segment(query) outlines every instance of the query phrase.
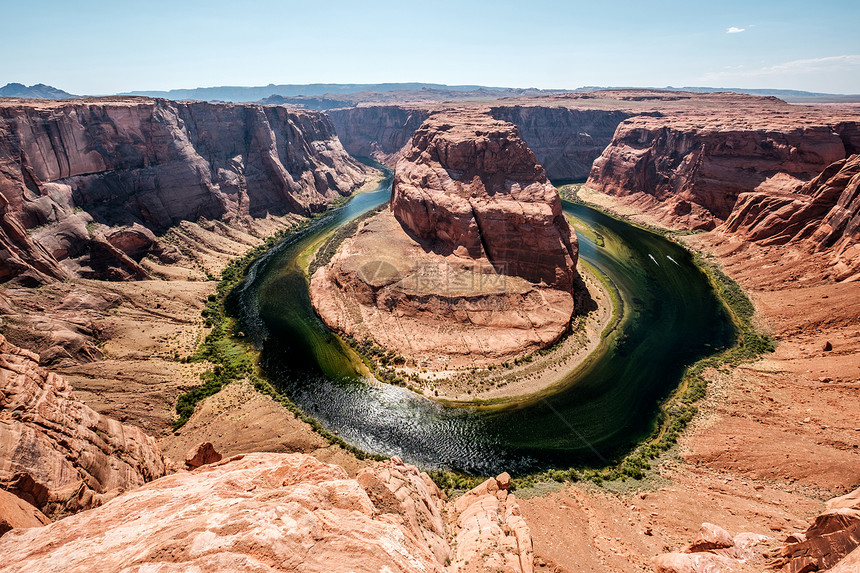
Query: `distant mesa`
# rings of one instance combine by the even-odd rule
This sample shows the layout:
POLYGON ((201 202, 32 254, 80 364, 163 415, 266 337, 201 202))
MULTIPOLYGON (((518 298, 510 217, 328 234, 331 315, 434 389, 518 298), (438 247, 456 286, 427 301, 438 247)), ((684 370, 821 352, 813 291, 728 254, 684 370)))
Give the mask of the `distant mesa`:
POLYGON ((360 224, 354 237, 343 244, 327 266, 317 270, 311 280, 311 298, 318 313, 331 328, 343 334, 393 350, 424 366, 441 369, 460 366, 484 366, 551 345, 567 331, 574 308, 573 288, 579 244, 562 213, 560 198, 513 125, 475 112, 443 112, 431 116, 419 127, 395 169, 391 207, 360 224))
POLYGON ((69 99, 79 97, 54 87, 40 83, 30 86, 18 83, 9 83, 0 89, 0 97, 39 99, 69 99))

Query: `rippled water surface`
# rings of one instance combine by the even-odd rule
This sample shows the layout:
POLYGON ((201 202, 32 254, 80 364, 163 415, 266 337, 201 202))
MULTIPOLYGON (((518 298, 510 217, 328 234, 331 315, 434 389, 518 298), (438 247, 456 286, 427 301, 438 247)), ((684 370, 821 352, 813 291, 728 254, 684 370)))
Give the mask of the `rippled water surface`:
POLYGON ((261 349, 264 367, 275 384, 299 406, 350 443, 367 451, 393 455, 426 467, 454 469, 479 475, 505 471, 520 474, 547 468, 597 464, 616 458, 652 431, 660 402, 677 386, 685 365, 732 343, 735 333, 729 316, 686 251, 666 239, 579 205, 565 204, 565 211, 575 219, 581 256, 612 280, 624 304, 624 317, 603 356, 572 376, 564 390, 531 403, 492 411, 439 405, 406 389, 364 381, 356 375, 356 356, 313 313, 303 273, 295 258, 322 235, 389 200, 390 182, 375 192, 357 195, 349 203, 317 220, 307 229, 288 238, 256 262, 243 285, 230 298, 231 309, 239 318, 242 328, 261 349))

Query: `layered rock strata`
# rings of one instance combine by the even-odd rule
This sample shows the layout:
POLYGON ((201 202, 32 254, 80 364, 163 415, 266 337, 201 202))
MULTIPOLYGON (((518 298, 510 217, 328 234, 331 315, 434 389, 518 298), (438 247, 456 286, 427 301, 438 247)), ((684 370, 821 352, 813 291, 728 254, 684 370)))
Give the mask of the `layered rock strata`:
MULTIPOLYGON (((496 119, 516 125, 521 136, 551 179, 585 179, 589 174, 593 162, 609 144, 619 123, 636 114, 628 109, 573 109, 548 102, 542 105, 539 100, 533 103, 489 106, 463 104, 464 108, 487 113, 496 119)), ((370 157, 393 169, 415 132, 429 115, 439 110, 440 104, 426 102, 422 104, 363 105, 326 111, 335 126, 339 138, 348 152, 355 156, 370 157)))
POLYGON ((740 195, 734 209, 723 227, 728 232, 737 234, 747 240, 759 242, 764 245, 803 242, 816 251, 830 251, 833 256, 837 278, 845 278, 860 271, 860 172, 860 155, 855 154, 832 164, 795 192, 753 192, 740 195))
POLYGON ((368 105, 339 109, 333 109, 326 112, 336 129, 339 139, 347 151, 354 156, 371 158, 393 168, 396 164, 404 147, 408 145, 414 133, 430 113, 430 109, 426 107, 391 105, 368 105))
POLYGON ((495 118, 516 125, 522 137, 546 171, 547 177, 554 179, 584 179, 588 177, 593 163, 610 143, 619 124, 635 114, 628 110, 609 110, 575 109, 534 105, 508 105, 491 107, 490 114, 495 118))
POLYGON ((860 558, 860 488, 846 495, 832 499, 827 502, 825 511, 814 518, 811 525, 805 532, 792 534, 773 562, 773 566, 789 573, 798 573, 829 570, 838 571, 856 571, 860 558))
POLYGON ((504 570, 519 573, 533 572, 530 536, 514 497, 499 486, 506 482, 494 480, 451 505, 426 475, 396 459, 361 471, 354 480, 341 468, 301 454, 250 454, 156 480, 95 510, 70 517, 37 530, 16 529, 4 536, 0 554, 9 571, 41 571, 61 563, 65 571, 115 570, 133 568, 175 571, 200 568, 209 571, 344 571, 441 572, 504 570))
POLYGON ((125 490, 132 489, 165 474, 166 464, 156 440, 137 428, 103 416, 76 400, 66 379, 38 367, 38 356, 8 343, 0 334, 0 487, 50 514, 62 514, 98 506, 125 490))
POLYGON ((145 272, 137 263, 147 254, 169 263, 181 254, 155 237, 182 221, 195 221, 201 218, 234 221, 240 218, 320 211, 335 199, 348 194, 367 177, 367 169, 348 156, 337 139, 332 124, 324 114, 272 106, 179 102, 141 98, 96 98, 62 102, 9 100, 0 104, 0 281, 24 275, 30 282, 77 276, 115 279, 140 278, 145 272))
POLYGON ((412 142, 395 169, 391 209, 363 222, 354 238, 345 242, 327 266, 319 269, 311 279, 311 298, 318 313, 329 326, 342 333, 364 340, 368 339, 433 368, 487 364, 552 344, 567 330, 574 308, 572 291, 578 252, 576 239, 562 213, 558 195, 513 125, 475 113, 447 113, 431 116, 413 136, 412 142))
POLYGON ((725 110, 723 115, 680 114, 674 117, 634 117, 620 124, 610 144, 593 165, 587 185, 601 192, 621 197, 640 197, 646 207, 650 207, 667 222, 691 228, 711 229, 728 218, 740 194, 757 190, 795 190, 819 174, 829 165, 846 157, 846 144, 834 127, 824 122, 796 126, 790 118, 775 117, 761 111, 763 117, 737 115, 730 110, 725 110), (649 198, 656 206, 646 204, 649 198))

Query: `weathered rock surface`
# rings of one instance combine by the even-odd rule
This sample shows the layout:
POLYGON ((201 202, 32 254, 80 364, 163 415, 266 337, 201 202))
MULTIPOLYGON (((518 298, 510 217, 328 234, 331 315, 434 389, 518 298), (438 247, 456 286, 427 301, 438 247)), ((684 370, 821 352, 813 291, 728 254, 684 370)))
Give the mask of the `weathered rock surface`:
POLYGON ((410 141, 414 133, 430 113, 430 109, 426 107, 387 105, 369 105, 348 108, 328 110, 327 115, 331 118, 339 139, 347 151, 355 156, 372 158, 392 168, 395 166, 402 150, 410 141))
POLYGON ((737 563, 730 559, 723 556, 706 553, 667 553, 654 558, 654 573, 734 573, 737 563))
POLYGON ((455 500, 453 510, 449 512, 454 534, 455 558, 453 565, 457 570, 478 572, 489 571, 520 571, 524 573, 533 571, 534 565, 533 547, 529 528, 521 514, 515 495, 507 491, 510 479, 506 472, 496 478, 492 478, 455 500))
POLYGON ((516 124, 522 138, 533 152, 550 179, 584 179, 588 177, 593 163, 610 143, 618 125, 635 113, 628 110, 607 110, 575 109, 535 105, 492 106, 489 113, 496 119, 516 124))
POLYGON ((73 276, 116 279, 140 277, 142 270, 137 264, 145 254, 169 262, 179 254, 154 236, 181 222, 203 218, 230 221, 240 218, 319 211, 336 198, 348 194, 366 178, 367 169, 348 156, 337 139, 331 122, 322 114, 270 106, 165 101, 142 98, 93 98, 62 102, 9 100, 0 104, 0 281, 20 276, 30 282, 73 276))
MULTIPOLYGON (((774 566, 790 573, 804 573, 812 571, 821 571, 833 568, 848 556, 855 562, 860 562, 860 556, 852 555, 860 546, 860 488, 844 496, 832 499, 828 502, 826 511, 817 516, 802 536, 795 537, 797 543, 789 543, 783 548, 779 557, 775 559, 774 566)), ((843 564, 845 570, 850 571, 849 565, 843 564)))
MULTIPOLYGON (((741 194, 730 216, 725 223, 725 230, 740 235, 747 240, 758 241, 764 244, 784 244, 794 239, 811 237, 844 194, 846 206, 850 205, 860 180, 854 181, 860 170, 860 154, 837 161, 829 166, 816 177, 793 193, 783 192, 753 192, 741 194)), ((830 241, 823 241, 823 246, 841 238, 837 237, 830 241)), ((836 232, 846 230, 842 227, 836 232)))
POLYGON ((50 520, 39 510, 19 497, 4 490, 0 489, 0 537, 11 529, 20 528, 38 527, 50 523, 50 520))
POLYGON ((817 176, 795 192, 754 192, 741 194, 724 227, 727 232, 738 234, 747 240, 759 242, 763 245, 784 244, 792 241, 805 243, 814 251, 832 251, 838 278, 845 278, 860 271, 860 171, 860 155, 853 155, 830 165, 817 176))
POLYGON ((505 563, 507 572, 532 572, 528 527, 515 517, 519 510, 512 495, 474 495, 452 509, 426 475, 396 459, 362 471, 352 480, 343 469, 300 454, 248 454, 202 468, 165 477, 119 497, 97 509, 70 517, 38 530, 15 530, 6 535, 0 548, 0 555, 11 571, 40 571, 61 565, 65 571, 119 570, 125 568, 157 568, 163 572, 200 568, 207 571, 384 571, 399 572, 488 571, 488 563, 505 563), (448 540, 456 527, 457 540, 471 531, 473 540, 453 548, 448 540), (488 526, 499 544, 484 545, 488 526), (496 501, 495 509, 488 510, 490 497, 496 501))
POLYGON ((578 252, 568 224, 561 211, 561 203, 556 191, 513 125, 491 119, 486 116, 467 112, 439 114, 428 119, 414 135, 411 147, 396 166, 391 203, 391 211, 406 230, 440 253, 453 253, 475 259, 486 257, 500 273, 567 290, 572 286, 578 252))
MULTIPOLYGON (((837 124, 835 120, 825 117, 806 118, 791 110, 782 111, 778 102, 766 107, 766 100, 748 109, 714 109, 712 113, 681 113, 660 117, 637 116, 620 124, 610 144, 594 164, 587 185, 601 192, 621 197, 640 198, 644 206, 662 217, 666 223, 689 228, 710 229, 728 218, 740 193, 756 191, 795 191, 830 165, 846 157, 846 151, 855 144, 848 122, 837 124)), ((749 106, 748 98, 740 98, 738 102, 749 106)))
POLYGON ((709 523, 703 523, 700 529, 698 538, 692 542, 685 551, 688 553, 701 552, 713 550, 730 548, 734 546, 734 541, 729 533, 724 529, 716 525, 709 523))
POLYGON ((97 506, 125 490, 131 489, 165 474, 165 461, 155 440, 137 428, 100 415, 74 398, 70 387, 64 379, 38 366, 38 356, 10 344, 0 334, 0 487, 14 494, 50 514, 61 514, 97 506))
POLYGON ((653 559, 655 573, 734 573, 760 571, 764 564, 765 543, 773 540, 763 535, 751 533, 740 533, 733 538, 725 529, 710 523, 702 523, 697 538, 680 552, 673 552, 659 555, 653 559))
POLYGON ((576 240, 563 216, 559 197, 512 125, 474 114, 441 114, 430 117, 415 134, 412 145, 396 166, 391 209, 362 222, 355 237, 345 242, 326 267, 318 269, 311 280, 311 298, 318 313, 331 328, 361 340, 372 340, 425 366, 438 369, 496 362, 553 344, 568 328, 574 308, 572 290, 578 251, 576 240))
POLYGON ((836 564, 830 571, 830 573, 855 573, 860 570, 860 548, 856 548, 852 552, 836 564))
POLYGON ((222 459, 222 455, 216 451, 211 442, 203 442, 191 448, 185 455, 185 466, 190 469, 195 469, 201 466, 217 462, 222 459))

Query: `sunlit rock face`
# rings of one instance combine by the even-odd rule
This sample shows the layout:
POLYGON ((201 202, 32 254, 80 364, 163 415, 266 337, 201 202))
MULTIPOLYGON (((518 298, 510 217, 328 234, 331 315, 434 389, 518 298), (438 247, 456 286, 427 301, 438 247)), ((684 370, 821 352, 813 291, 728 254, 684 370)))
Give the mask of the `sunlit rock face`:
POLYGON ((143 98, 94 98, 69 101, 8 100, 0 104, 0 281, 26 275, 31 283, 77 276, 105 279, 132 279, 146 276, 138 262, 148 254, 170 263, 180 253, 154 237, 182 221, 196 221, 201 218, 231 222, 243 218, 321 211, 337 198, 348 194, 367 177, 367 168, 350 157, 338 141, 331 122, 324 114, 275 106, 172 101, 143 98))
POLYGON ((370 340, 423 364, 454 366, 489 364, 551 345, 568 329, 574 309, 573 289, 578 251, 576 239, 563 215, 558 194, 513 125, 474 112, 446 112, 430 116, 416 132, 395 168, 391 208, 361 223, 354 237, 345 241, 327 266, 319 269, 311 279, 311 298, 318 313, 333 330, 364 340, 370 340))

